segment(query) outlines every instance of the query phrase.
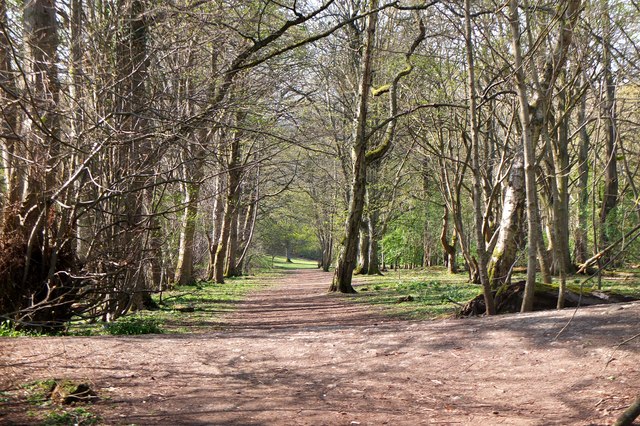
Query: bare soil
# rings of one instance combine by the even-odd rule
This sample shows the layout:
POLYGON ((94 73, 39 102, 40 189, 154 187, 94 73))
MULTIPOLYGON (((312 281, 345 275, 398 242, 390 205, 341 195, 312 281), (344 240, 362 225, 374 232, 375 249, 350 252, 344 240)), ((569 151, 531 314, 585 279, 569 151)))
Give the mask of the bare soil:
MULTIPOLYGON (((418 424, 609 425, 640 392, 640 338, 628 340, 640 332, 640 302, 580 308, 564 332, 555 338, 574 314, 576 309, 505 315, 497 317, 413 322, 395 320, 370 307, 347 300, 352 296, 326 294, 331 275, 315 271, 296 271, 281 279, 278 285, 254 294, 223 320, 223 331, 190 335, 149 335, 137 337, 61 337, 0 339, 0 390, 9 391, 31 380, 61 378, 89 381, 101 399, 87 409, 100 414, 103 424, 266 425, 414 425, 418 424)), ((37 407, 11 399, 0 404, 0 424, 33 424, 37 407)))

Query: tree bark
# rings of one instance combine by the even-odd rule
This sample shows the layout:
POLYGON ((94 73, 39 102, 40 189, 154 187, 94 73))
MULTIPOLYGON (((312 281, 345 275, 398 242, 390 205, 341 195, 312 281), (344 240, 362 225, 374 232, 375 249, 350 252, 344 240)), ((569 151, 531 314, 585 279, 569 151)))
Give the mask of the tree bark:
MULTIPOLYGON (((374 39, 377 20, 377 11, 368 15, 366 19, 366 32, 361 66, 360 79, 357 100, 357 112, 354 123, 352 159, 352 178, 350 202, 347 219, 345 225, 345 238, 332 284, 329 290, 345 293, 356 293, 352 285, 352 273, 356 266, 356 261, 358 234, 363 213, 366 188, 366 172, 367 128, 368 102, 371 85, 374 39)), ((370 0, 370 10, 377 9, 377 0, 370 0)))
POLYGON ((536 232, 536 227, 539 222, 536 186, 535 160, 535 147, 532 139, 528 97, 525 80, 520 39, 520 28, 518 6, 518 0, 509 0, 512 46, 515 58, 514 63, 516 82, 516 90, 518 94, 520 122, 522 127, 521 134, 524 156, 525 181, 526 197, 528 254, 527 269, 527 277, 521 312, 532 311, 534 297, 536 273, 536 252, 538 240, 536 232))
POLYGON ((582 264, 587 258, 588 246, 588 238, 589 198, 588 181, 589 183, 589 161, 588 157, 589 153, 590 145, 589 135, 586 126, 586 96, 582 96, 578 110, 579 140, 578 163, 578 169, 579 175, 576 184, 576 190, 578 194, 578 209, 577 213, 578 219, 578 225, 575 230, 574 239, 574 258, 576 264, 582 264))
POLYGON ((473 181, 473 201, 475 220, 475 230, 478 259, 478 272, 483 290, 487 315, 495 315, 495 306, 487 271, 487 259, 486 244, 483 231, 484 218, 481 207, 482 190, 479 160, 480 156, 479 147, 479 136, 476 107, 475 72, 473 52, 473 35, 471 27, 470 10, 470 0, 465 0, 465 37, 467 68, 468 79, 467 80, 467 86, 469 97, 469 103, 468 107, 471 129, 473 181))
MULTIPOLYGON (((227 249, 234 219, 237 221, 237 213, 240 195, 240 185, 243 168, 241 162, 241 137, 240 130, 236 128, 230 142, 228 168, 227 173, 227 188, 226 199, 219 240, 214 263, 214 279, 216 283, 224 283, 225 269, 225 262, 227 258, 227 249)), ((240 116, 235 118, 239 125, 240 116)))
POLYGON ((359 236, 358 259, 358 263, 356 268, 354 271, 354 275, 358 275, 360 274, 367 275, 369 271, 369 257, 370 237, 369 230, 368 221, 366 218, 361 221, 360 228, 359 236))
POLYGON ((605 97, 602 108, 605 124, 605 153, 604 190, 600 215, 600 247, 606 247, 611 239, 613 233, 611 228, 615 228, 615 210, 618 203, 618 195, 617 144, 616 110, 615 95, 616 85, 612 71, 611 42, 611 20, 609 12, 609 0, 603 0, 602 20, 603 24, 603 54, 602 58, 603 64, 604 93, 605 97))
POLYGON ((488 268, 491 284, 494 289, 509 281, 512 269, 516 261, 518 242, 521 238, 521 228, 525 199, 524 159, 522 150, 518 149, 514 157, 503 197, 502 213, 498 238, 492 254, 488 268))
POLYGON ((635 419, 640 416, 640 397, 637 397, 635 401, 620 415, 614 424, 614 426, 629 426, 633 425, 635 419))
POLYGON ((457 273, 456 256, 457 233, 455 227, 452 233, 451 244, 448 239, 449 217, 449 210, 445 205, 443 214, 442 219, 442 228, 441 230, 440 241, 445 253, 446 259, 446 263, 449 273, 453 274, 457 273))
MULTIPOLYGON (((192 284, 195 280, 193 268, 194 241, 198 211, 199 195, 201 183, 199 175, 194 175, 190 178, 195 181, 185 183, 185 207, 181 223, 181 229, 178 256, 174 279, 177 284, 182 285, 187 285, 192 284)), ((200 165, 195 165, 196 168, 201 169, 200 165)))
POLYGON ((368 266, 368 275, 382 275, 380 268, 379 253, 379 241, 380 237, 379 232, 379 217, 380 215, 379 210, 375 209, 369 213, 368 226, 369 239, 368 266))
POLYGON ((207 269, 207 280, 211 282, 214 278, 215 268, 215 259, 221 235, 222 225, 223 225, 225 198, 226 191, 224 175, 220 173, 216 178, 214 201, 214 205, 212 210, 211 233, 208 237, 208 241, 209 261, 207 269))

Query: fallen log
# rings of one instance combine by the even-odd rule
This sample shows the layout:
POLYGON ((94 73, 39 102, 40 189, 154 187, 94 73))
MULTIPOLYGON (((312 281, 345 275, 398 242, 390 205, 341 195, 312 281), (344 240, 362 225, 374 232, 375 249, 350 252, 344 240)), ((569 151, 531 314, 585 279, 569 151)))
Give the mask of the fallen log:
MULTIPOLYGON (((567 288, 565 295, 565 307, 588 306, 593 305, 619 303, 637 300, 634 298, 608 291, 598 290, 578 292, 567 288)), ((519 281, 509 285, 505 285, 498 290, 493 292, 497 314, 519 312, 521 307, 525 284, 525 281, 519 281)), ((557 305, 558 289, 552 286, 541 284, 536 285, 533 311, 550 310, 555 309, 557 305)), ((484 296, 480 294, 466 303, 455 316, 460 317, 480 316, 485 314, 486 310, 484 302, 484 296)))

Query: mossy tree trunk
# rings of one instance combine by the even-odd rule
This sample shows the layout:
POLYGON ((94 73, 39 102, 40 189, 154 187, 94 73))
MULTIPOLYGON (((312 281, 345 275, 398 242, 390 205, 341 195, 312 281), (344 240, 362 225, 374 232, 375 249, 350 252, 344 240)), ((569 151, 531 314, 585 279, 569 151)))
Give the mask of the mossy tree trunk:
MULTIPOLYGON (((367 15, 363 53, 361 61, 360 79, 357 97, 357 111, 354 122, 352 157, 352 178, 349 208, 345 228, 345 236, 334 278, 330 290, 345 293, 356 293, 351 284, 352 274, 356 266, 356 259, 358 244, 358 237, 365 203, 366 181, 367 119, 368 115, 369 95, 371 85, 374 39, 378 15, 376 11, 367 15)), ((370 10, 376 10, 378 5, 377 0, 370 0, 370 10)))
MULTIPOLYGON (((602 104, 602 114, 604 118, 605 150, 605 157, 604 184, 600 214, 600 227, 599 244, 600 248, 607 247, 614 238, 612 234, 615 227, 615 213, 618 202, 619 189, 617 163, 617 133, 615 96, 616 86, 615 79, 612 68, 611 37, 611 19, 609 11, 609 0, 601 1, 603 30, 602 47, 602 57, 604 93, 604 98, 602 104)), ((603 259, 604 263, 610 259, 608 255, 603 259)))
POLYGON ((576 191, 578 195, 577 225, 574 235, 574 259, 576 264, 582 264, 588 257, 588 235, 589 203, 589 192, 588 188, 589 176, 589 158, 590 140, 586 125, 586 96, 582 96, 578 109, 578 126, 580 126, 579 135, 578 166, 579 175, 576 184, 576 191))

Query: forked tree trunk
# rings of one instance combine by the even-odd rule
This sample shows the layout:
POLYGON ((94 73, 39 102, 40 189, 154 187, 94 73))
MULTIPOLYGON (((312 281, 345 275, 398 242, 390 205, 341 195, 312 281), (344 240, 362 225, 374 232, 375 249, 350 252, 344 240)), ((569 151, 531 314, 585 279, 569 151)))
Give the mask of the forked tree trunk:
POLYGON ((231 224, 228 242, 227 254, 225 272, 225 277, 236 277, 241 275, 241 270, 238 269, 237 260, 239 243, 238 239, 239 233, 239 203, 240 201, 239 196, 242 190, 238 189, 238 200, 231 219, 231 224))

